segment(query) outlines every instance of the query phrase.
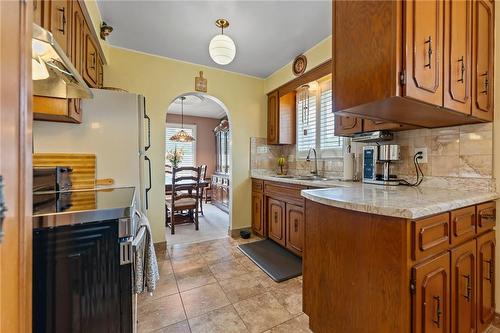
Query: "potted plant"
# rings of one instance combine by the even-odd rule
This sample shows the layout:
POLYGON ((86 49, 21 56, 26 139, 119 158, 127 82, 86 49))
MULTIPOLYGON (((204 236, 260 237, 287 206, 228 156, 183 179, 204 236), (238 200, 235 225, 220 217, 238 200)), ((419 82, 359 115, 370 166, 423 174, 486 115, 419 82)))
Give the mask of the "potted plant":
POLYGON ((180 148, 176 148, 170 151, 167 151, 166 160, 169 161, 173 169, 178 167, 182 161, 184 153, 182 149, 180 148))

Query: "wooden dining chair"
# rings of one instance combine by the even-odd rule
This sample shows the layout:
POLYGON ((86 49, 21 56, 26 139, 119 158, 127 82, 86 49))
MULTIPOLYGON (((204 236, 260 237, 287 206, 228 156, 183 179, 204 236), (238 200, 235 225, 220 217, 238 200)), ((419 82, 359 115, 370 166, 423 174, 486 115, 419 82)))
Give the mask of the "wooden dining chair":
MULTIPOLYGON (((200 195, 198 199, 199 201, 200 209, 200 213, 203 217, 204 216, 203 207, 203 201, 205 190, 205 189, 203 186, 200 191, 200 195)), ((200 179, 204 181, 205 181, 206 177, 207 169, 207 165, 202 165, 200 166, 201 174, 200 179)))
POLYGON ((167 224, 171 229, 171 234, 175 234, 175 224, 191 223, 195 223, 195 230, 199 230, 198 216, 199 210, 198 200, 200 196, 200 185, 201 167, 180 167, 172 169, 172 190, 171 195, 166 197, 166 203, 167 212, 170 216, 169 220, 167 224), (181 214, 186 211, 188 211, 187 215, 181 214))

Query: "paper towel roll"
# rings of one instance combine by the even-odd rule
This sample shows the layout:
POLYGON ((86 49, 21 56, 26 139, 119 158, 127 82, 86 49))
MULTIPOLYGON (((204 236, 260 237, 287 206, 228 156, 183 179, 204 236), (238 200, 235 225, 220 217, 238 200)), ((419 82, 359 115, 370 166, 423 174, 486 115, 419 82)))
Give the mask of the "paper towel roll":
POLYGON ((355 157, 354 153, 346 153, 344 154, 343 173, 343 180, 353 180, 354 178, 354 165, 355 157))

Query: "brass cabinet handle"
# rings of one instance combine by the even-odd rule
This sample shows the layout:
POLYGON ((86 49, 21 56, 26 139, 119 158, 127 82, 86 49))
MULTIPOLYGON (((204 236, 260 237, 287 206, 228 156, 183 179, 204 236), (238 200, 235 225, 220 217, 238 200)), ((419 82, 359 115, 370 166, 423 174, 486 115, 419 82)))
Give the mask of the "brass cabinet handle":
POLYGON ((437 325, 438 329, 440 326, 441 317, 442 313, 441 306, 441 300, 440 296, 434 296, 433 298, 436 302, 436 319, 432 321, 437 325))
POLYGON ((489 282, 493 281, 494 269, 494 264, 492 260, 483 260, 489 265, 488 276, 484 278, 486 279, 484 280, 491 281, 489 282))
POLYGON ((485 77, 484 82, 484 90, 479 93, 481 93, 487 95, 488 93, 489 82, 488 77, 488 71, 484 72, 486 73, 480 74, 481 77, 485 77))
POLYGON ((97 68, 95 66, 95 62, 96 56, 95 58, 95 53, 90 53, 91 57, 92 61, 91 59, 91 64, 90 68, 93 69, 97 68))
POLYGON ((466 299, 469 304, 471 300, 472 285, 471 287, 471 276, 470 274, 466 274, 462 276, 466 279, 467 283, 466 288, 466 293, 462 296, 466 299))
POLYGON ((424 64, 424 67, 431 69, 432 57, 433 50, 432 49, 432 39, 430 35, 427 40, 425 40, 424 44, 428 44, 428 52, 427 50, 428 58, 429 62, 426 64, 424 64))
POLYGON ((56 9, 59 11, 61 20, 60 23, 60 28, 57 29, 64 34, 65 34, 65 27, 66 23, 65 10, 66 8, 64 7, 56 9))
POLYGON ((278 216, 277 212, 274 212, 274 220, 276 224, 278 221, 278 216))
POLYGON ((482 219, 489 220, 493 220, 494 222, 495 218, 495 215, 493 214, 481 214, 480 217, 482 219))
POLYGON ((465 69, 464 56, 462 56, 458 61, 460 64, 461 62, 460 68, 461 74, 461 78, 458 80, 456 81, 459 82, 464 83, 464 79, 465 69))
POLYGON ((294 232, 297 233, 298 231, 298 221, 296 218, 294 221, 294 232))

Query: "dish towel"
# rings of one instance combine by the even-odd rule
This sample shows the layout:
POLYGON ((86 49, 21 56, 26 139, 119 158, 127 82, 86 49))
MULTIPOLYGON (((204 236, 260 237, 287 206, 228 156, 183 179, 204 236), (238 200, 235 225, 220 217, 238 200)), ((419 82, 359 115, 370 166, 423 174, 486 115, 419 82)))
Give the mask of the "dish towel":
POLYGON ((153 243, 151 230, 149 221, 145 215, 141 215, 138 230, 139 232, 141 228, 145 228, 145 238, 143 244, 139 245, 135 254, 135 263, 134 267, 135 283, 135 292, 138 294, 142 293, 146 289, 150 294, 156 289, 156 282, 160 279, 157 260, 153 243))

